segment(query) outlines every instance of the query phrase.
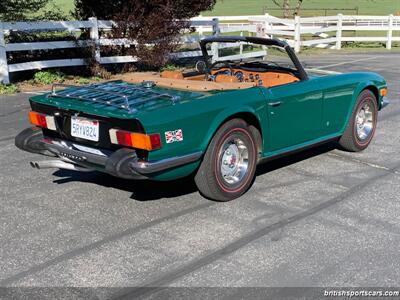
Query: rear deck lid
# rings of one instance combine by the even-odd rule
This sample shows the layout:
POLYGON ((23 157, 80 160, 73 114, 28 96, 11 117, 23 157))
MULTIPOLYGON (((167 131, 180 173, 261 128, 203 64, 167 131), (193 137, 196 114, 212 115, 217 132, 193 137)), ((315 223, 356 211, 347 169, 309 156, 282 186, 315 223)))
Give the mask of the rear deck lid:
POLYGON ((113 117, 123 119, 130 119, 135 117, 141 112, 153 110, 168 106, 175 105, 183 101, 188 101, 202 97, 205 93, 186 91, 157 87, 150 82, 146 82, 142 84, 132 84, 121 81, 112 81, 103 83, 81 86, 70 86, 58 84, 53 86, 52 92, 41 96, 32 97, 31 101, 56 107, 60 109, 79 111, 86 113, 108 117, 113 117))

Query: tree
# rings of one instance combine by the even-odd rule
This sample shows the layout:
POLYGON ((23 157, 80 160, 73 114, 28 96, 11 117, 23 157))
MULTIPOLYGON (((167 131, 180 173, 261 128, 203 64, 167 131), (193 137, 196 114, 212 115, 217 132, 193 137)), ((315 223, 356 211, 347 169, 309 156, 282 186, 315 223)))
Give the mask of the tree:
POLYGON ((113 38, 127 38, 132 46, 123 49, 127 54, 139 57, 142 63, 146 63, 155 66, 160 66, 166 62, 169 53, 177 49, 178 45, 178 37, 182 30, 188 29, 191 25, 186 20, 197 15, 203 11, 211 9, 215 4, 216 0, 204 0, 202 1, 194 0, 128 0, 124 1, 94 0, 75 0, 76 9, 75 16, 80 19, 86 19, 90 17, 96 17, 99 19, 110 19, 115 21, 115 25, 113 29, 113 38))
POLYGON ((42 20, 57 20, 65 18, 64 14, 60 10, 60 9, 53 4, 51 0, 0 0, 0 21, 19 21, 42 20))
POLYGON ((284 18, 288 18, 289 14, 290 6, 290 0, 284 0, 283 5, 284 14, 284 18))
MULTIPOLYGON (((283 2, 281 2, 278 0, 273 0, 274 4, 283 9, 283 16, 284 18, 288 18, 290 14, 290 0, 283 0, 283 2)), ((298 0, 297 3, 296 7, 295 7, 293 15, 296 16, 300 14, 300 11, 303 0, 298 0)))
POLYGON ((302 6, 303 0, 298 0, 295 10, 294 15, 297 16, 300 14, 301 4, 302 6))

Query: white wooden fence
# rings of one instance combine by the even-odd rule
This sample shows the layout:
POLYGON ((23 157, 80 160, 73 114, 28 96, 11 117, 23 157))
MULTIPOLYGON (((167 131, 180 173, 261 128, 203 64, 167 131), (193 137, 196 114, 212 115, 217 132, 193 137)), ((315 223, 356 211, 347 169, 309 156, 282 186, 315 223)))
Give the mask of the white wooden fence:
MULTIPOLYGON (((23 51, 64 49, 74 48, 95 47, 95 58, 98 63, 106 64, 136 62, 138 58, 130 56, 101 56, 101 46, 114 45, 129 45, 129 41, 122 39, 111 39, 101 36, 99 32, 110 31, 113 25, 112 21, 104 21, 92 18, 87 21, 68 21, 46 22, 17 22, 13 23, 5 22, 0 22, 0 83, 10 83, 9 74, 15 72, 48 68, 86 65, 87 61, 82 58, 47 60, 32 61, 23 63, 9 64, 7 60, 7 53, 23 51), (6 37, 11 31, 18 32, 69 32, 75 35, 84 30, 90 30, 90 40, 64 41, 60 41, 40 42, 18 43, 6 43, 6 37)), ((195 20, 191 21, 191 25, 195 28, 209 28, 214 34, 218 34, 218 19, 210 19, 208 20, 195 20)), ((182 44, 192 44, 199 41, 204 37, 201 32, 201 34, 182 37, 182 44)), ((172 54, 177 58, 201 56, 201 51, 187 51, 172 54)))
MULTIPOLYGON (((240 16, 198 17, 191 19, 191 25, 196 28, 198 35, 184 35, 181 40, 183 44, 192 44, 199 41, 206 34, 228 34, 233 32, 242 34, 247 34, 284 39, 298 52, 304 47, 316 47, 341 49, 343 42, 378 42, 385 43, 387 49, 391 49, 393 42, 400 42, 400 37, 392 34, 396 31, 400 31, 400 16, 345 16, 340 14, 335 16, 287 19, 282 19, 267 15, 240 16), (384 36, 371 36, 365 32, 385 32, 384 36), (357 31, 357 37, 353 33, 357 31)), ((112 21, 103 21, 92 18, 87 21, 37 22, 0 23, 0 82, 9 83, 9 74, 13 72, 57 67, 76 66, 84 65, 86 61, 80 58, 68 59, 34 61, 15 64, 7 64, 7 53, 23 51, 79 48, 91 46, 95 46, 95 60, 101 64, 135 62, 138 58, 130 56, 119 56, 105 57, 101 55, 101 46, 112 45, 126 45, 130 43, 126 40, 109 39, 101 36, 100 32, 112 30, 112 21), (90 30, 90 40, 65 41, 17 43, 5 43, 6 37, 11 31, 27 32, 60 31, 79 32, 83 30, 90 30)), ((199 49, 171 54, 177 58, 193 57, 202 55, 199 49)), ((240 54, 228 58, 250 56, 263 56, 265 52, 244 54, 241 47, 240 54)), ((218 60, 218 48, 213 48, 210 53, 214 60, 218 60)), ((230 47, 231 45, 220 45, 220 48, 230 47)))
MULTIPOLYGON (((385 43, 387 49, 391 50, 393 42, 400 42, 400 35, 395 36, 394 31, 400 31, 400 16, 363 16, 357 15, 355 16, 339 14, 334 16, 316 17, 309 17, 305 18, 297 17, 293 19, 282 19, 266 14, 264 15, 220 17, 216 17, 220 22, 220 32, 231 31, 255 31, 258 36, 272 37, 286 40, 291 46, 295 48, 296 52, 300 52, 301 47, 316 47, 336 49, 341 49, 343 42, 378 42, 385 43), (367 32, 375 34, 378 32, 384 32, 384 35, 374 36, 367 32)), ((210 17, 198 17, 193 20, 210 20, 210 17)))
POLYGON ((339 13, 337 16, 317 17, 302 18, 296 17, 291 20, 276 18, 272 16, 266 15, 261 18, 257 17, 249 18, 249 22, 258 24, 259 34, 271 37, 284 38, 295 48, 296 52, 300 52, 301 47, 315 47, 337 49, 341 49, 343 42, 380 42, 386 44, 386 48, 390 50, 393 42, 400 42, 400 36, 394 36, 394 31, 400 31, 400 16, 346 16, 339 13), (377 34, 381 32, 384 34, 377 34))

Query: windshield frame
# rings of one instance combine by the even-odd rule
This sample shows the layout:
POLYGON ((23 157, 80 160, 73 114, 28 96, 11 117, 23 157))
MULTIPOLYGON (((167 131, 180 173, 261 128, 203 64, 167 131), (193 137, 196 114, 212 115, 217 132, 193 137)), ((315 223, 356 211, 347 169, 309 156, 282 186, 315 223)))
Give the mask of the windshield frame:
POLYGON ((245 42, 254 44, 259 45, 269 46, 273 46, 284 49, 287 54, 291 60, 293 64, 297 70, 300 80, 308 80, 309 78, 305 70, 296 55, 292 48, 285 42, 280 40, 274 39, 269 39, 257 37, 228 36, 222 37, 213 37, 204 39, 200 41, 200 45, 203 57, 206 64, 206 72, 209 74, 211 71, 211 58, 208 54, 207 48, 207 44, 212 43, 236 43, 245 42))

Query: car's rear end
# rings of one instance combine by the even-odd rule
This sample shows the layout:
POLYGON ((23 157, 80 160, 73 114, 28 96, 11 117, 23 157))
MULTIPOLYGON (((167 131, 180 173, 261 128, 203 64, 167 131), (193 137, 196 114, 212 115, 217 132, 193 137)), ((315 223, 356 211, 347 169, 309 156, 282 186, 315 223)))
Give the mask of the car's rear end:
POLYGON ((55 159, 48 161, 30 163, 35 168, 48 168, 52 167, 83 171, 99 170, 123 178, 141 179, 147 178, 149 174, 154 173, 199 159, 201 154, 194 154, 161 161, 148 161, 149 152, 158 150, 162 145, 160 132, 147 132, 139 118, 140 112, 155 110, 171 105, 188 95, 176 91, 154 88, 151 83, 137 85, 133 85, 118 81, 82 87, 60 86, 55 86, 51 93, 30 98, 31 110, 29 114, 29 120, 34 126, 23 131, 15 139, 16 146, 22 150, 54 157, 55 159))

